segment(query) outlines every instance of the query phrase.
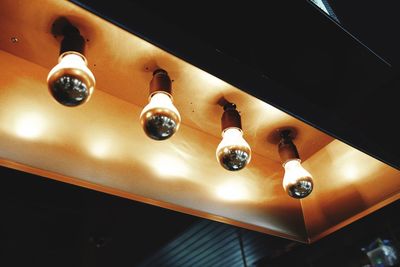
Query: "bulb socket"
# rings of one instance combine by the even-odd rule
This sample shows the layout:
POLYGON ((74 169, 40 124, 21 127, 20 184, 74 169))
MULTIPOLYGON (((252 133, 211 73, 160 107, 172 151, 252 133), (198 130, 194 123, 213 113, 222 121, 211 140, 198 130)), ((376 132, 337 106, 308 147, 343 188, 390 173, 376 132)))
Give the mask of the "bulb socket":
POLYGON ((294 143, 293 142, 293 138, 290 130, 285 130, 280 132, 281 139, 278 145, 278 150, 280 157, 281 161, 283 165, 290 160, 295 159, 299 159, 300 161, 300 157, 296 147, 294 143))
POLYGON ((172 95, 172 91, 171 80, 168 74, 165 70, 161 69, 158 69, 153 72, 153 77, 151 81, 150 82, 150 97, 156 93, 161 91, 166 93, 170 96, 172 95))
POLYGON ((80 34, 79 30, 75 27, 71 25, 67 25, 62 29, 62 33, 64 37, 62 41, 61 42, 60 51, 60 55, 66 52, 73 51, 78 53, 82 55, 84 55, 85 51, 85 39, 80 34))
POLYGON ((224 111, 221 118, 221 123, 222 131, 223 131, 229 128, 233 127, 237 128, 242 129, 241 121, 241 117, 239 113, 236 109, 236 105, 232 103, 228 103, 224 105, 224 111))

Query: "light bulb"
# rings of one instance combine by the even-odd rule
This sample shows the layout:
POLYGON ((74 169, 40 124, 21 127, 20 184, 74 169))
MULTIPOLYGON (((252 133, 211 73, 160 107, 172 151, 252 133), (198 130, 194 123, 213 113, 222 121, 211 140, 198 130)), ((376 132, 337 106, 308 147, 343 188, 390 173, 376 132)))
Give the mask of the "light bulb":
POLYGON ((243 137, 243 133, 241 125, 241 117, 239 113, 236 109, 236 105, 232 103, 226 102, 223 107, 224 111, 221 118, 222 135, 223 139, 218 146, 216 152, 217 159, 221 165, 226 169, 230 171, 235 171, 243 169, 250 161, 251 157, 251 150, 249 144, 245 141, 243 137))
POLYGON ((300 157, 296 147, 292 140, 297 136, 297 131, 293 128, 287 128, 280 130, 279 132, 281 139, 278 145, 278 149, 281 160, 285 171, 283 181, 283 186, 288 195, 294 198, 299 199, 306 197, 312 192, 313 188, 313 179, 310 173, 302 167, 300 157))
POLYGON ((179 129, 181 118, 179 112, 173 104, 172 95, 171 80, 165 70, 161 69, 158 69, 153 72, 153 77, 150 83, 150 99, 148 105, 145 106, 140 115, 141 124, 147 136, 155 140, 164 140, 169 138, 179 129))
POLYGON ((180 125, 181 118, 179 113, 175 106, 174 106, 170 95, 161 91, 157 92, 151 96, 149 104, 145 106, 141 113, 140 118, 141 123, 146 134, 151 138, 157 140, 164 140, 170 138, 178 129, 180 125))
POLYGON ((223 138, 217 148, 216 153, 217 158, 220 164, 226 169, 231 171, 235 171, 243 169, 249 162, 251 158, 251 150, 249 145, 243 137, 243 133, 241 129, 236 127, 232 127, 224 130, 222 134, 223 138))
POLYGON ((63 105, 71 107, 80 105, 88 101, 95 87, 95 80, 94 76, 87 66, 87 62, 84 56, 77 52, 69 51, 61 54, 59 58, 59 62, 49 73, 47 78, 48 86, 50 92, 56 101, 63 105))
POLYGON ((313 179, 311 175, 307 170, 302 167, 300 159, 292 159, 283 164, 285 172, 283 180, 283 186, 285 190, 291 197, 296 198, 303 198, 308 196, 312 192, 313 188, 313 179))

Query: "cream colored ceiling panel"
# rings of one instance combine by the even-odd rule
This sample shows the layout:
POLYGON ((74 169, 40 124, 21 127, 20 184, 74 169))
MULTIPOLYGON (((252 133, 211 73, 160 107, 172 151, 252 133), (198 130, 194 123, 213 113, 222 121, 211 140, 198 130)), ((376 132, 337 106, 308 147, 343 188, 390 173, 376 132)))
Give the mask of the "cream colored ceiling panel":
POLYGON ((0 7, 0 164, 54 179, 167 208, 303 242, 314 241, 351 222, 399 198, 400 186, 400 172, 372 158, 233 86, 67 1, 42 0, 38 1, 2 0, 0 7), (89 102, 75 108, 61 106, 51 96, 47 89, 46 78, 49 71, 57 62, 60 39, 51 33, 52 24, 60 17, 66 18, 78 28, 87 41, 86 55, 97 82, 96 88, 89 102), (140 112, 147 103, 152 70, 164 68, 172 79, 174 103, 182 117, 182 126, 172 138, 162 142, 152 140, 145 135, 139 121, 140 112), (245 138, 252 148, 252 159, 247 168, 236 172, 230 172, 222 168, 216 160, 215 151, 221 139, 221 117, 223 110, 218 103, 223 98, 236 104, 241 114, 245 138), (314 176, 314 189, 310 196, 301 201, 288 197, 282 186, 283 171, 276 142, 272 142, 271 136, 283 127, 294 127, 297 132, 295 143, 306 168, 314 176))

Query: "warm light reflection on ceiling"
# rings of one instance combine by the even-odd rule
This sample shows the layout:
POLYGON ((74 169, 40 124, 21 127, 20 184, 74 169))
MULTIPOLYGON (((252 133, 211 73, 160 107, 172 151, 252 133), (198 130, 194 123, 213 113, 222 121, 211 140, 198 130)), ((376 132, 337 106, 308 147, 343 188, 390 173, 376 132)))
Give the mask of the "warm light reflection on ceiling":
POLYGON ((153 158, 150 163, 152 168, 156 171, 157 174, 163 177, 171 178, 176 177, 188 177, 189 171, 188 167, 184 161, 180 158, 176 156, 167 154, 159 154, 153 158))
POLYGON ((349 181, 355 181, 364 179, 378 172, 382 167, 382 165, 363 154, 359 152, 357 156, 342 165, 340 172, 344 178, 349 181))
MULTIPOLYGON (((207 85, 207 88, 213 88, 213 90, 227 90, 227 89, 232 87, 231 85, 224 81, 204 71, 198 71, 195 78, 197 79, 206 85, 207 85)), ((188 70, 188 75, 192 70, 193 66, 187 66, 188 70)))
POLYGON ((29 112, 31 113, 24 113, 18 116, 15 121, 15 131, 18 136, 24 138, 29 139, 33 139, 37 138, 44 132, 45 126, 45 121, 42 115, 35 113, 29 112))
POLYGON ((370 176, 379 171, 382 166, 380 162, 373 159, 367 155, 359 151, 352 149, 346 145, 341 145, 343 151, 335 150, 330 153, 337 153, 334 155, 341 155, 340 157, 336 156, 337 159, 333 162, 338 171, 344 179, 350 182, 364 179, 370 176))
POLYGON ((91 141, 89 145, 89 151, 94 157, 101 158, 101 159, 105 158, 110 154, 112 147, 112 143, 110 138, 98 138, 96 139, 91 141))
POLYGON ((216 193, 218 197, 224 200, 233 201, 249 200, 250 196, 250 193, 248 189, 244 183, 236 180, 237 181, 229 181, 224 183, 220 185, 216 188, 216 193))
POLYGON ((342 171, 344 177, 349 180, 355 180, 360 177, 359 172, 359 171, 357 167, 353 165, 349 164, 345 166, 343 166, 342 171))

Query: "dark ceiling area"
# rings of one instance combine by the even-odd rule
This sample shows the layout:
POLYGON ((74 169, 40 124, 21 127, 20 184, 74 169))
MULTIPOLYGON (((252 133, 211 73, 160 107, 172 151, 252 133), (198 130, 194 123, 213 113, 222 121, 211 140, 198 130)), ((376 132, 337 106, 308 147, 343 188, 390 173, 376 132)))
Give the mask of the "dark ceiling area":
POLYGON ((232 267, 239 266, 305 266, 348 266, 353 261, 365 258, 365 254, 361 253, 361 248, 366 246, 378 238, 390 239, 399 245, 400 233, 400 217, 398 213, 400 202, 393 203, 311 245, 304 244, 200 218, 110 195, 18 171, 2 167, 0 171, 3 189, 0 198, 0 205, 2 213, 0 223, 1 245, 0 265, 9 267, 20 266, 56 266, 60 267, 81 266, 89 267, 116 266, 227 266, 232 267))
POLYGON ((398 11, 400 7, 400 3, 397 1, 386 1, 383 5, 383 3, 368 1, 357 0, 353 1, 337 0, 332 0, 328 2, 335 11, 336 15, 340 16, 341 24, 352 34, 394 67, 397 71, 400 66, 400 53, 398 48, 400 45, 400 39, 396 31, 396 27, 399 23, 398 11))
POLYGON ((0 266, 133 266, 148 257, 150 253, 166 243, 191 225, 200 220, 195 217, 94 191, 6 168, 0 167, 2 182, 2 192, 0 199, 2 213, 0 222, 1 244, 0 266))
POLYGON ((393 114, 397 114, 397 97, 400 85, 398 67, 399 54, 397 50, 399 39, 394 32, 397 18, 395 4, 389 3, 375 7, 379 3, 367 4, 362 1, 330 1, 341 26, 309 1, 272 1, 247 4, 233 2, 208 5, 204 3, 181 2, 129 1, 120 0, 105 2, 83 0, 73 2, 149 41, 206 71, 269 103, 294 116, 398 169, 400 165, 399 140, 394 138, 387 139, 393 127, 393 114))

